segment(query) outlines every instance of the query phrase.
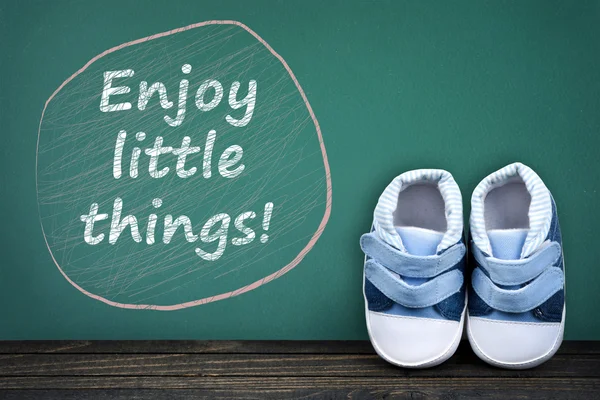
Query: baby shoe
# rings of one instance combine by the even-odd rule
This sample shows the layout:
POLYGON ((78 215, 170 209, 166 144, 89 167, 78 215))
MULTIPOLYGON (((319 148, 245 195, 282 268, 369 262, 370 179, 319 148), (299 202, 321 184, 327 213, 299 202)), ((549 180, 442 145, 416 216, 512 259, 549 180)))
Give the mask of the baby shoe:
POLYGON ((366 322, 372 346, 381 357, 392 364, 404 367, 428 367, 440 364, 453 355, 462 336, 465 313, 465 299, 464 270, 466 262, 466 250, 463 239, 463 220, 461 191, 448 171, 433 169, 422 169, 406 172, 397 177, 389 184, 380 197, 374 212, 374 219, 371 232, 363 235, 359 241, 365 254, 363 293, 365 300, 366 322))
POLYGON ((471 248, 469 264, 472 269, 471 283, 469 290, 467 328, 468 338, 475 353, 483 360, 490 364, 506 368, 523 369, 536 366, 547 360, 558 350, 563 338, 565 315, 565 283, 561 233, 554 200, 540 177, 530 168, 520 163, 513 163, 489 175, 475 188, 472 198, 470 225, 471 248))

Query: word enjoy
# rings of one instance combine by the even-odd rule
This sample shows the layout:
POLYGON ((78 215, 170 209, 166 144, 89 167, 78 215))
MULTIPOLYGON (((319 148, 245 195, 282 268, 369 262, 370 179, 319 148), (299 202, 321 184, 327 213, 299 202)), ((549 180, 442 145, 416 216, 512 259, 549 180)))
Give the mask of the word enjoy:
MULTIPOLYGON (((130 86, 113 86, 115 79, 132 78, 136 72, 132 69, 108 71, 104 72, 104 81, 100 104, 100 111, 104 113, 131 110, 133 105, 128 101, 114 104, 110 104, 111 96, 124 95, 131 91, 130 86)), ((247 94, 241 101, 237 98, 240 87, 240 82, 236 81, 232 83, 229 91, 228 102, 230 107, 235 110, 246 107, 242 119, 237 119, 230 115, 226 115, 226 121, 234 127, 244 127, 249 123, 252 117, 256 102, 257 82, 250 79, 247 94)), ((199 85, 195 95, 195 105, 201 112, 209 112, 220 104, 224 95, 224 88, 218 80, 208 79, 199 85), (212 92, 212 98, 207 103, 206 94, 212 92)), ((155 82, 149 86, 147 81, 140 81, 137 108, 141 111, 145 110, 148 103, 154 94, 158 92, 159 102, 162 108, 166 110, 171 109, 174 104, 169 100, 166 86, 161 82, 155 82)), ((173 128, 182 124, 186 113, 189 84, 188 79, 182 79, 179 84, 178 103, 176 117, 164 116, 164 121, 173 128)), ((189 64, 184 64, 181 69, 184 74, 189 74, 193 67, 189 64)))

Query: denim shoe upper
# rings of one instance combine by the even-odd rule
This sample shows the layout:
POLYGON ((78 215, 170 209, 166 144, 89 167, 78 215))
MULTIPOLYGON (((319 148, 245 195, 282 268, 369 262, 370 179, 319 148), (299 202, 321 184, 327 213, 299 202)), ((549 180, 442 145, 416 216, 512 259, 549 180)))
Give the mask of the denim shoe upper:
POLYGON ((400 175, 387 187, 381 196, 375 210, 372 231, 361 237, 360 244, 366 255, 364 287, 365 298, 369 310, 399 316, 430 318, 460 321, 465 305, 465 290, 464 273, 466 261, 466 251, 463 239, 462 208, 462 198, 458 187, 450 174, 442 170, 415 170, 400 175))
POLYGON ((473 193, 472 204, 469 265, 472 272, 469 288, 469 316, 498 320, 529 322, 561 322, 563 316, 565 283, 561 233, 555 203, 550 193, 538 175, 525 165, 516 163, 503 168, 482 181, 473 193))

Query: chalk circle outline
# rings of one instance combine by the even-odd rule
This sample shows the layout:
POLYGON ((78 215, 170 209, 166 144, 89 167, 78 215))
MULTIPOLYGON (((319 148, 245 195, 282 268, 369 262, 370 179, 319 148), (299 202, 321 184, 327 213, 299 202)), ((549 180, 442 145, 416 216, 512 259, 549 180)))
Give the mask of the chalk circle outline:
POLYGON ((92 298, 112 306, 127 309, 144 309, 164 311, 170 311, 197 306, 240 295, 255 289, 282 276, 298 265, 313 247, 323 232, 331 214, 332 196, 332 188, 329 163, 319 123, 302 88, 287 62, 263 39, 255 32, 243 23, 232 20, 210 20, 167 31, 124 43, 109 49, 95 56, 60 85, 52 94, 45 103, 38 128, 38 137, 36 149, 36 192, 38 196, 38 209, 41 227, 45 242, 53 261, 60 272, 69 283, 82 293, 92 298), (41 128, 45 112, 52 99, 72 80, 87 69, 92 63, 109 54, 130 46, 208 25, 234 25, 242 28, 249 33, 270 51, 281 63, 293 81, 301 96, 309 112, 315 127, 323 159, 326 179, 326 202, 324 215, 319 226, 307 244, 293 260, 281 269, 261 279, 232 291, 196 300, 170 305, 137 304, 119 303, 89 292, 78 285, 64 272, 53 254, 45 234, 40 207, 38 185, 38 159, 41 128))

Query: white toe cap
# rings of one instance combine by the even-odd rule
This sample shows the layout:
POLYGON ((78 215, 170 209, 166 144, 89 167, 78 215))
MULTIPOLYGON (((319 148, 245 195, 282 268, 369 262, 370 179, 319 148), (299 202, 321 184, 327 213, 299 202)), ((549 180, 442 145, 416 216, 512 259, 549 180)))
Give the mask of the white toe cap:
POLYGON ((549 359, 559 349, 563 336, 563 323, 545 323, 519 322, 494 320, 477 317, 468 317, 468 335, 472 348, 480 358, 491 364, 507 368, 521 369, 534 367, 549 359))
POLYGON ((387 361, 393 364, 404 367, 425 367, 438 365, 453 355, 461 339, 464 319, 459 322, 455 321, 389 315, 372 311, 367 311, 367 325, 371 342, 378 354, 387 361))

